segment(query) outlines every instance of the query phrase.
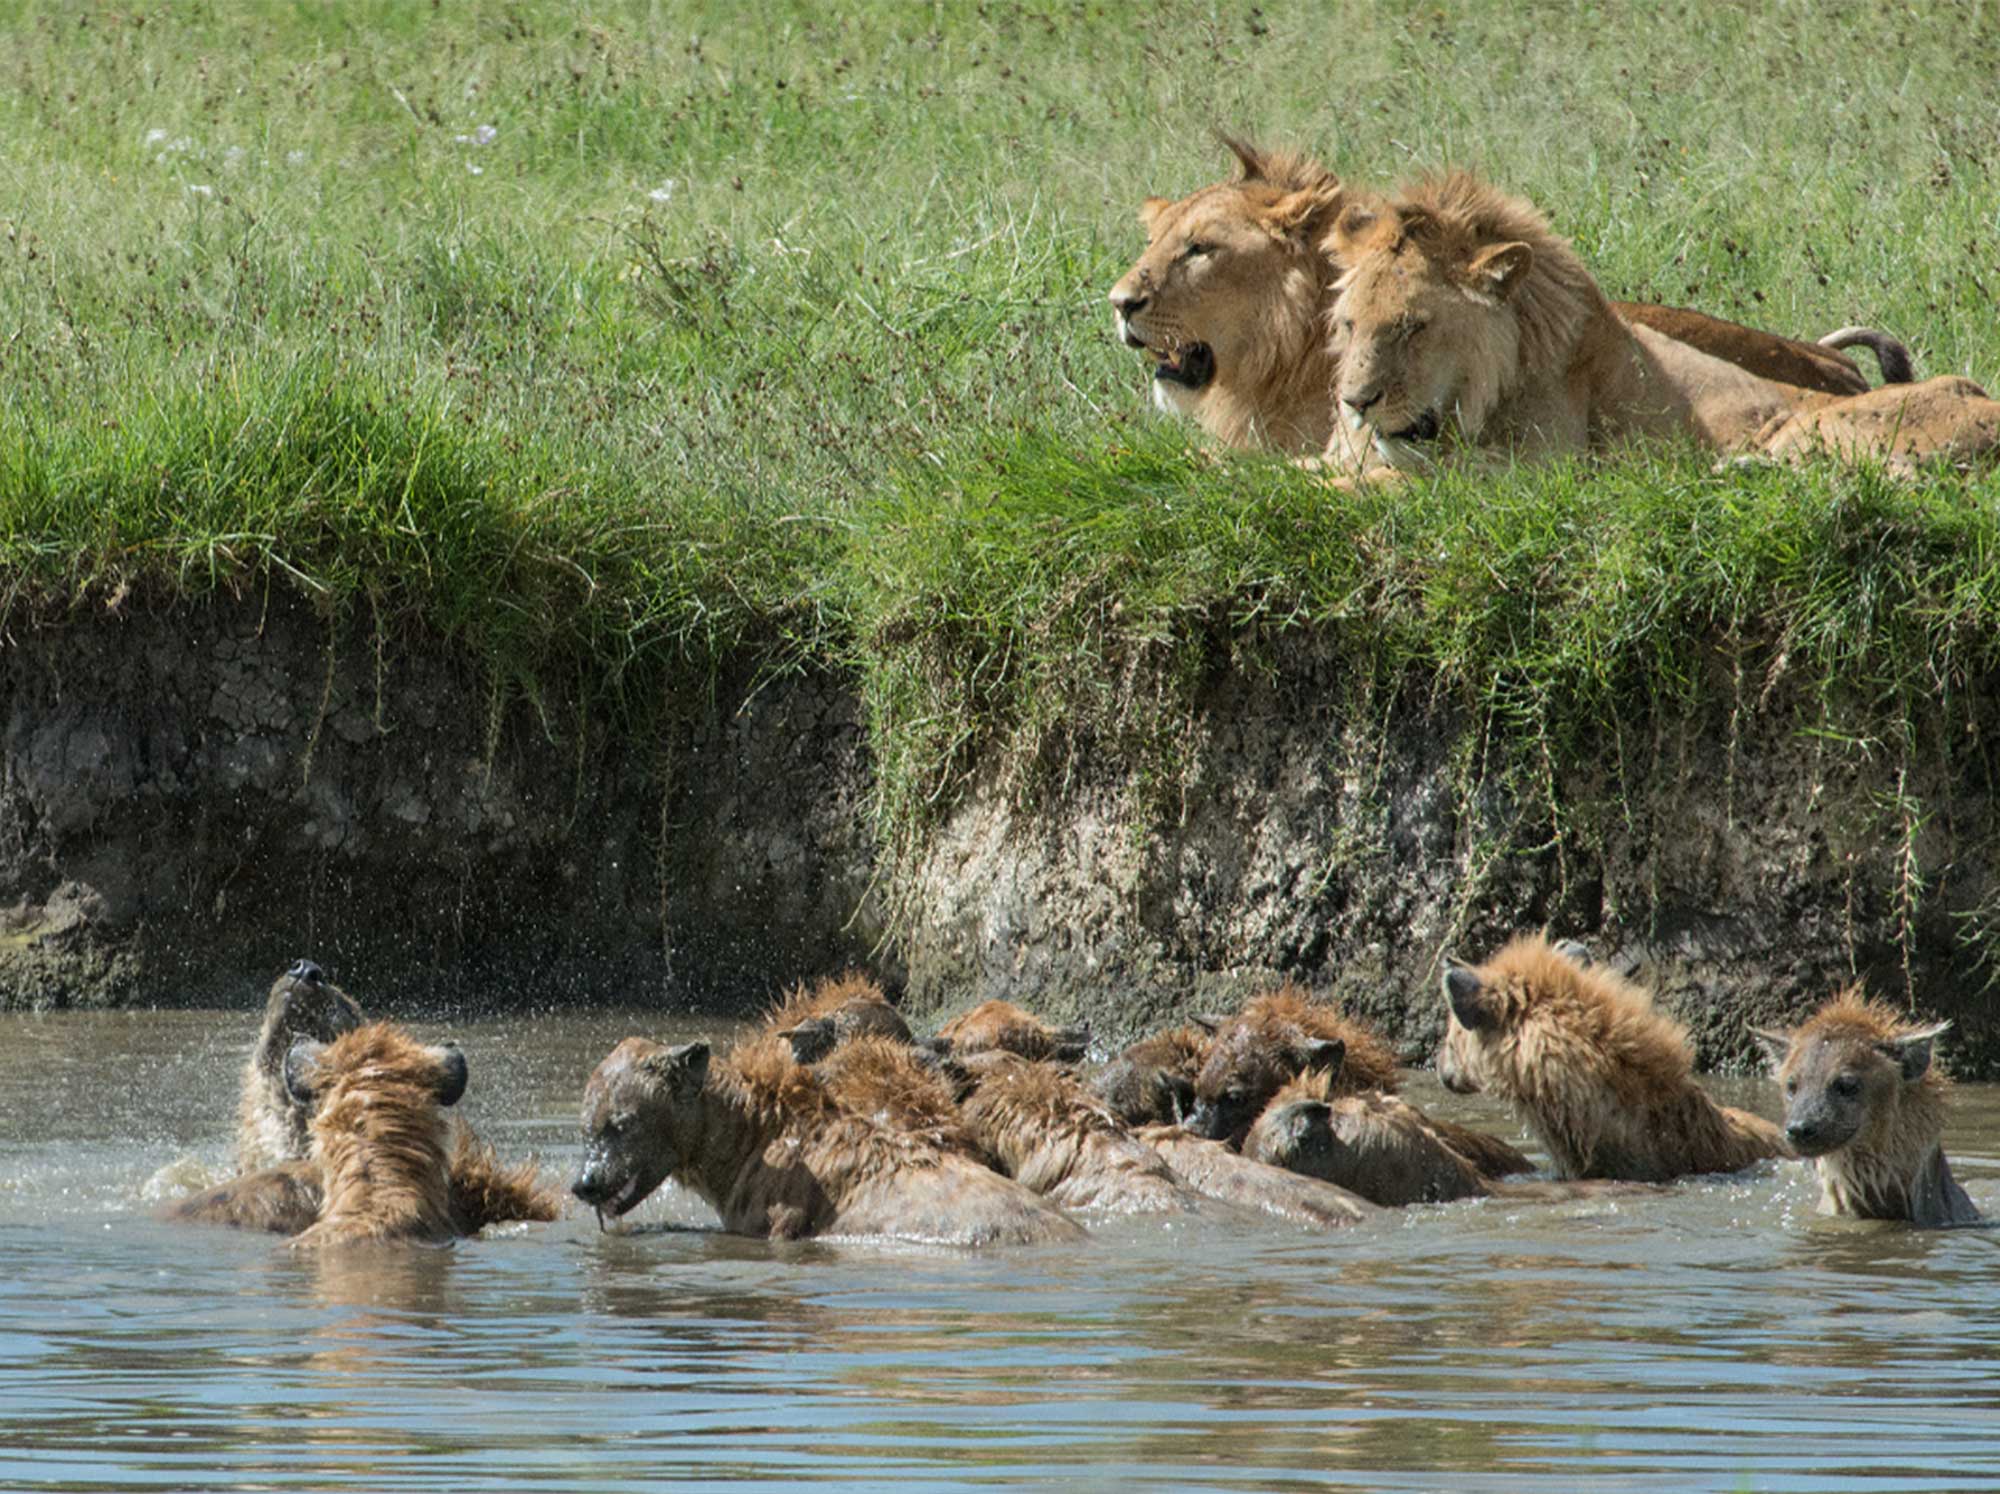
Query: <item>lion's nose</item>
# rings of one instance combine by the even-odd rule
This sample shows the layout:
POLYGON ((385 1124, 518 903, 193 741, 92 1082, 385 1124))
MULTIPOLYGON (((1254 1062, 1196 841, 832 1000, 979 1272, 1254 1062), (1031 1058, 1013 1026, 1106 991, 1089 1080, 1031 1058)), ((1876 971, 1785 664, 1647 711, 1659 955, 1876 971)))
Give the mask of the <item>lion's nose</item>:
POLYGON ((1341 398, 1343 403, 1357 415, 1361 415, 1381 400, 1381 390, 1376 388, 1351 392, 1343 391, 1341 398))
POLYGON ((1119 289, 1115 289, 1110 293, 1109 298, 1116 312, 1123 316, 1129 317, 1136 314, 1148 304, 1150 298, 1147 294, 1129 292, 1119 289))

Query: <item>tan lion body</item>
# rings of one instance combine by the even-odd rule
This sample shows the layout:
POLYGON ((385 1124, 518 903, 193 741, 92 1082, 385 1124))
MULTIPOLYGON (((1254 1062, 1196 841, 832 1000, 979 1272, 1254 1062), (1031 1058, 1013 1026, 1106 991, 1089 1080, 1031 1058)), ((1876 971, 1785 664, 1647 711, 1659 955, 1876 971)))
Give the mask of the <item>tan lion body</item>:
POLYGON ((1531 206, 1464 172, 1412 186, 1387 206, 1349 209, 1333 232, 1334 252, 1349 266, 1331 316, 1344 344, 1339 389, 1342 420, 1328 460, 1349 477, 1384 476, 1487 453, 1526 461, 1597 450, 1634 438, 1690 438, 1721 453, 1741 450, 1770 421, 1822 397, 1756 376, 1648 328, 1620 322, 1583 263, 1531 206))
POLYGON ((1695 1081, 1686 1031, 1654 1007, 1650 995, 1602 966, 1579 964, 1538 935, 1517 937, 1479 968, 1452 965, 1445 974, 1449 1029, 1438 1059, 1440 1077, 1454 1090, 1485 1090, 1510 1103, 1549 1152, 1557 1177, 1662 1181, 1686 1174, 1732 1171, 1787 1152, 1778 1128, 1762 1117, 1716 1104, 1695 1081))
MULTIPOLYGON (((1224 445, 1319 457, 1335 438, 1340 348, 1328 325, 1338 280, 1350 266, 1326 245, 1326 230, 1343 206, 1370 201, 1310 158, 1228 141, 1240 167, 1237 178, 1210 184, 1177 201, 1149 197, 1139 213, 1150 239, 1145 251, 1110 293, 1121 339, 1155 359, 1154 400, 1162 409, 1192 420, 1224 445), (1200 388, 1190 387, 1179 364, 1189 348, 1206 349, 1211 370, 1200 388)), ((1621 323, 1647 327, 1685 347, 1776 382, 1835 396, 1867 391, 1867 377, 1839 348, 1858 342, 1874 347, 1891 381, 1908 380, 1908 351, 1892 338, 1865 328, 1844 328, 1819 344, 1783 337, 1686 308, 1611 301, 1608 308, 1621 323)))
POLYGON ((2000 404, 1970 379, 1945 376, 1911 384, 1889 385, 1852 397, 1814 405, 1772 418, 1748 445, 1755 454, 1797 464, 1823 454, 1846 462, 1881 461, 1889 471, 1905 477, 1930 464, 1966 467, 1989 463, 2000 449, 2000 404))
POLYGON ((1787 1137, 1801 1154, 1811 1157, 1821 1185, 1821 1212, 1870 1219, 1901 1220, 1932 1228, 1978 1223, 1982 1216, 1953 1176, 1941 1144, 1950 1084, 1931 1059, 1933 1041, 1949 1024, 1918 1026, 1855 988, 1830 1001, 1793 1034, 1758 1032, 1776 1066, 1776 1074, 1787 1095, 1787 1137))

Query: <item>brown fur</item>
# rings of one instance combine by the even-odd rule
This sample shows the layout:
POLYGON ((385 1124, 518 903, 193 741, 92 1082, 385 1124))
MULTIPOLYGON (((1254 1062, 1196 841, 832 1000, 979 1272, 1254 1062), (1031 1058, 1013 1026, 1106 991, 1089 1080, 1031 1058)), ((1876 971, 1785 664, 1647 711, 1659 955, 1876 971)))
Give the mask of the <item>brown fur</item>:
POLYGON ((1273 1099, 1244 1142, 1244 1155, 1338 1185, 1375 1205, 1386 1207, 1492 1197, 1508 1203, 1562 1203, 1651 1191, 1654 1185, 1600 1180, 1557 1182, 1503 1178, 1483 1167, 1454 1141, 1481 1135, 1427 1114, 1397 1097, 1376 1093, 1337 1095, 1323 1072, 1303 1076, 1273 1099))
POLYGON ((994 1166, 994 1160, 966 1126, 950 1086, 935 1068, 922 1063, 911 1047, 882 1036, 862 1036, 841 1043, 817 1066, 821 1082, 845 1109, 987 1166, 994 1166))
POLYGON ((301 1158, 248 1172, 171 1203, 163 1209, 162 1217, 176 1222, 209 1224, 293 1236, 312 1226, 319 1214, 323 1193, 319 1165, 309 1158, 301 1158))
POLYGON ((1346 1016, 1334 1006, 1316 1002, 1301 988, 1288 981, 1276 990, 1253 998, 1235 1018, 1218 1019, 1195 1082, 1196 1109, 1188 1124, 1198 1134, 1237 1145, 1274 1094, 1298 1075, 1318 1067, 1335 1070, 1340 1091, 1394 1090, 1398 1083, 1395 1053, 1373 1029, 1346 1016))
POLYGON ((1019 1185, 910 1133, 845 1108, 815 1070, 795 1062, 783 1041, 768 1035, 739 1046, 713 1063, 703 1042, 671 1048, 638 1037, 623 1040, 594 1072, 585 1090, 582 1118, 586 1152, 572 1191, 602 1214, 623 1215, 670 1176, 714 1207, 728 1231, 756 1236, 877 1235, 949 1244, 1032 1243, 1081 1238, 1077 1225, 1019 1185))
POLYGON ((1759 1032, 1787 1096, 1787 1140, 1814 1164, 1821 1184, 1821 1212, 1874 1219, 1902 1220, 1933 1228, 1975 1223, 1982 1217, 1953 1176, 1941 1145, 1950 1084, 1932 1060, 1933 1041, 1950 1024, 1916 1025, 1855 987, 1828 1003, 1794 1033, 1759 1032))
POLYGON ((287 1071, 305 1070, 305 1083, 313 1094, 312 1157, 320 1172, 324 1197, 316 1222, 293 1240, 295 1247, 315 1247, 364 1240, 447 1242, 455 1238, 443 1105, 458 1098, 450 1087, 448 1050, 421 1045, 394 1023, 377 1022, 343 1035, 301 1065, 296 1048, 287 1071))
POLYGON ((455 1234, 471 1237, 489 1226, 512 1222, 550 1222, 562 1217, 563 1190, 543 1178, 539 1165, 532 1159, 510 1167, 500 1163, 492 1146, 477 1136, 471 1126, 461 1121, 455 1128, 449 1164, 449 1208, 455 1234))
POLYGON ((1300 1076, 1275 1095, 1251 1128, 1243 1143, 1243 1155, 1330 1181, 1378 1205, 1388 1207, 1488 1196, 1489 1185, 1476 1166, 1440 1138, 1422 1113, 1396 1096, 1377 1092, 1338 1094, 1323 1071, 1300 1076))
POLYGON ((247 1061, 240 1086, 237 1165, 240 1172, 249 1173, 305 1157, 309 1150, 310 1106, 289 1095, 284 1082, 284 1062, 295 1041, 305 1038, 325 1044, 363 1024, 365 1018, 357 1003, 325 976, 311 961, 301 960, 271 984, 260 1034, 247 1061))
POLYGON ((1331 435, 1331 398, 1338 362, 1324 335, 1321 321, 1337 271, 1320 251, 1319 242, 1345 198, 1340 181, 1307 157, 1264 151, 1232 140, 1240 174, 1175 202, 1150 197, 1140 210, 1150 243, 1110 293, 1121 339, 1155 360, 1154 402, 1169 412, 1191 418, 1230 446, 1319 451, 1331 435), (1214 373, 1199 390, 1175 379, 1193 349, 1206 349, 1214 373))
POLYGON ((941 1047, 958 1057, 989 1051, 1005 1051, 1033 1061, 1074 1061, 1082 1057, 1089 1038, 1084 1029, 1055 1027, 1012 1003, 990 999, 944 1024, 937 1036, 941 1047))
MULTIPOLYGON (((1326 325, 1346 263, 1325 241, 1309 243, 1346 204, 1373 202, 1308 158, 1230 141, 1239 174, 1175 201, 1149 197, 1139 213, 1150 239, 1146 251, 1111 291, 1120 337, 1161 363, 1170 363, 1194 343, 1217 349, 1215 377, 1199 392, 1156 377, 1153 398, 1162 409, 1193 419, 1222 443, 1317 457, 1335 433, 1339 344, 1326 325), (1218 245, 1226 256, 1180 257, 1192 241, 1218 245), (1128 314, 1136 298, 1148 303, 1128 314)), ((1609 308, 1622 323, 1654 329, 1673 341, 1765 379, 1837 396, 1866 391, 1866 376, 1839 348, 1859 342, 1877 349, 1888 382, 1909 380, 1908 352, 1893 338, 1867 328, 1845 328, 1818 343, 1798 341, 1684 308, 1611 301, 1609 308)))
POLYGON ((1072 1076, 1050 1063, 1016 1059, 990 1065, 961 1109, 968 1127, 1009 1176, 1067 1209, 1095 1208, 1124 1212, 1201 1212, 1200 1195, 1184 1185, 1155 1150, 1134 1138, 1123 1124, 1072 1076))
POLYGON ((1894 475, 1909 477, 1930 466, 1966 468, 1989 464, 2000 450, 2000 401, 1992 400, 1979 385, 1965 378, 1940 377, 1913 384, 1887 385, 1863 394, 1773 416, 1750 444, 1753 454, 1798 465, 1821 455, 1848 462, 1879 461, 1894 475))
POLYGON ((1203 1195, 1248 1210, 1315 1228, 1339 1228, 1375 1213, 1372 1204, 1347 1189, 1237 1153, 1223 1143, 1199 1137, 1177 1125, 1148 1125, 1135 1130, 1134 1136, 1156 1151, 1186 1186, 1203 1195))
MULTIPOLYGON (((1865 393, 1871 386, 1863 371, 1831 341, 1807 342, 1759 331, 1687 308, 1655 304, 1610 302, 1613 313, 1629 326, 1644 326, 1767 380, 1837 396, 1865 393)), ((1871 329, 1855 328, 1829 335, 1869 342, 1883 361, 1886 382, 1908 382, 1908 351, 1897 341, 1871 329)))
POLYGON ((1692 1173, 1732 1171, 1786 1152, 1777 1128, 1760 1117, 1715 1104, 1695 1081, 1685 1029, 1654 1008, 1650 995, 1601 965, 1584 966, 1556 949, 1541 934, 1520 936, 1477 969, 1453 965, 1445 973, 1449 1031, 1439 1055, 1439 1076, 1455 1091, 1485 1090, 1509 1102, 1546 1148, 1558 1177, 1658 1181, 1692 1173))
POLYGON ((833 1043, 861 1035, 876 1035, 908 1043, 913 1035, 875 980, 863 972, 851 970, 840 975, 794 986, 767 1015, 763 1026, 767 1032, 785 1032, 822 1019, 830 1024, 833 1043))
POLYGON ((1773 418, 1824 398, 1761 378, 1645 328, 1619 322, 1580 258, 1529 204, 1461 171, 1413 185, 1382 209, 1349 208, 1333 231, 1330 250, 1349 266, 1331 315, 1343 348, 1339 386, 1342 419, 1327 457, 1351 477, 1387 476, 1470 454, 1496 452, 1519 461, 1597 449, 1635 437, 1689 437, 1721 452, 1740 450, 1773 418))
POLYGON ((1133 1044, 1091 1078, 1091 1090, 1128 1125, 1179 1124, 1193 1111, 1195 1081, 1207 1048, 1209 1034, 1191 1025, 1154 1034, 1133 1044))

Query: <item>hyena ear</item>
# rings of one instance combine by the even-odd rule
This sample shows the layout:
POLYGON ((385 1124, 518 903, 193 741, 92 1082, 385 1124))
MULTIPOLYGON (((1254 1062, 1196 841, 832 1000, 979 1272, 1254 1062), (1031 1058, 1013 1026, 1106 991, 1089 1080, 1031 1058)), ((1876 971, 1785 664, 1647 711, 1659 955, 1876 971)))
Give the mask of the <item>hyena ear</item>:
POLYGON ((1476 1031, 1493 1026, 1498 1018, 1490 991, 1475 970, 1455 962, 1449 962, 1443 977, 1443 988, 1452 1013, 1461 1026, 1476 1031))
POLYGON ((710 1045, 704 1040, 667 1048, 649 1057, 645 1064, 668 1083, 670 1087, 697 1089, 705 1083, 710 1059, 710 1045))
POLYGON ((1792 1042, 1791 1034, 1784 1031, 1751 1026, 1748 1030, 1763 1050, 1773 1071, 1782 1066, 1789 1054, 1792 1042))
POLYGON ((1934 1040, 1952 1026, 1947 1020, 1878 1044, 1881 1051, 1899 1062, 1904 1082, 1913 1082, 1922 1077, 1931 1066, 1934 1040))
POLYGON ((439 1062, 439 1076, 437 1088, 437 1101, 441 1107, 449 1108, 457 1103, 465 1093, 469 1078, 467 1062, 463 1053, 455 1043, 446 1043, 432 1050, 439 1062))
POLYGON ((831 1018, 821 1017, 807 1020, 792 1028, 779 1031, 776 1035, 788 1040, 795 1062, 802 1065, 814 1064, 831 1052, 837 1041, 836 1025, 831 1018))
POLYGON ((1592 966, 1595 962, 1588 947, 1580 941, 1573 939, 1563 939, 1552 944, 1554 952, 1585 968, 1592 966))
POLYGON ((283 1066, 283 1081, 287 1093, 296 1103, 309 1106, 316 1099, 319 1080, 317 1069, 319 1059, 324 1050, 325 1044, 309 1038, 300 1038, 288 1049, 283 1066))
POLYGON ((1306 1069, 1315 1071, 1324 1070, 1330 1079, 1337 1079, 1344 1063, 1346 1052, 1345 1042, 1338 1038, 1326 1039, 1310 1039, 1301 1044, 1300 1051, 1306 1069))

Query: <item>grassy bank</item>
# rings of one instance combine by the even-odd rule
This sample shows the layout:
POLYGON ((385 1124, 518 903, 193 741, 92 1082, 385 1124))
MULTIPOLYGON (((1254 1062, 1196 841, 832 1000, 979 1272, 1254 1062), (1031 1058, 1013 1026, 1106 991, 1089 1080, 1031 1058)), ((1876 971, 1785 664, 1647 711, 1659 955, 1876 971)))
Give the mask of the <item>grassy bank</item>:
POLYGON ((1712 691, 1715 650, 1832 703, 1814 729, 1905 751, 1918 707, 1991 668, 2000 627, 1992 479, 1895 490, 1866 475, 1712 475, 1690 454, 1339 501, 1270 462, 1212 463, 1145 413, 1141 371, 1111 339, 1102 295, 1138 248, 1137 200, 1191 189, 1223 169, 1212 127, 1310 147, 1353 178, 1379 183, 1444 163, 1475 165, 1542 202, 1617 295, 1685 302, 1807 335, 1856 320, 1904 335, 1924 371, 2000 379, 2000 225, 1993 216, 2000 22, 1985 6, 1586 6, 855 5, 836 17, 812 5, 403 5, 0 8, 0 584, 10 615, 275 584, 299 586, 334 609, 465 638, 512 676, 580 668, 638 707, 732 659, 855 669, 872 701, 888 833, 914 830, 979 747, 1005 742, 1025 784, 1044 782, 1079 729, 1171 766, 1172 722, 1202 668, 1289 629, 1335 630, 1363 672, 1425 671, 1545 757, 1580 750, 1621 703, 1712 691))

